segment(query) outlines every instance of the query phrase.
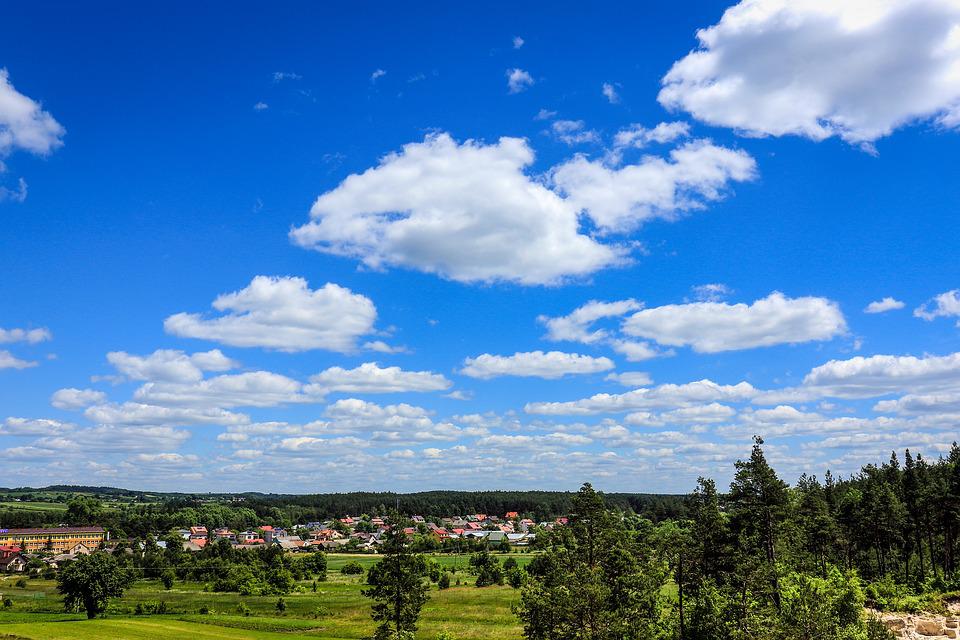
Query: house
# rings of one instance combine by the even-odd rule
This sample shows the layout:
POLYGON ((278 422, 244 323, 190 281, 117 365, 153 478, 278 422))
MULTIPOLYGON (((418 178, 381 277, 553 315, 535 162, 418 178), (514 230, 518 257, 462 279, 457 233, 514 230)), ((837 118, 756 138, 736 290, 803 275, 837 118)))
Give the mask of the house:
POLYGON ((259 538, 259 536, 257 532, 251 530, 247 530, 239 533, 236 535, 236 539, 239 544, 250 544, 255 540, 259 538))
POLYGON ((82 555, 88 555, 93 552, 96 548, 91 548, 82 542, 79 542, 69 549, 65 552, 73 556, 82 555))
POLYGON ((237 537, 235 532, 225 527, 214 529, 212 536, 213 540, 226 539, 232 541, 236 541, 237 537))
POLYGON ((509 520, 513 520, 518 518, 519 516, 518 512, 514 511, 510 511, 505 513, 505 519, 509 520))
POLYGON ((197 539, 191 539, 183 541, 183 550, 190 552, 197 552, 203 549, 207 542, 207 538, 199 538, 197 539))
POLYGON ((438 527, 433 529, 432 529, 431 533, 437 540, 441 542, 450 538, 450 533, 447 529, 438 527))
POLYGON ((522 531, 526 531, 535 526, 535 522, 528 518, 520 520, 520 528, 522 531))
POLYGON ((426 522, 424 517, 419 515, 413 515, 411 519, 414 523, 421 524, 425 523, 426 522))
POLYGON ((9 556, 0 560, 0 571, 12 573, 20 573, 25 571, 27 567, 27 561, 21 554, 17 553, 17 554, 9 556))

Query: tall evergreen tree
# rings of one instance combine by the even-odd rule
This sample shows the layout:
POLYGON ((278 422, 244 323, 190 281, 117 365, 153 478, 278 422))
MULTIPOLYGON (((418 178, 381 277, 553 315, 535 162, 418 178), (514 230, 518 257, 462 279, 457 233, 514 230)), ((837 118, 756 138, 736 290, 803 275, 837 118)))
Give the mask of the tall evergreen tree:
POLYGON ((363 595, 372 599, 371 616, 374 621, 379 623, 374 634, 374 640, 408 640, 415 634, 421 610, 428 599, 429 583, 425 581, 426 563, 422 555, 412 553, 404 529, 406 523, 397 513, 387 520, 389 528, 385 535, 382 547, 383 559, 368 570, 367 580, 368 588, 362 591, 363 595))

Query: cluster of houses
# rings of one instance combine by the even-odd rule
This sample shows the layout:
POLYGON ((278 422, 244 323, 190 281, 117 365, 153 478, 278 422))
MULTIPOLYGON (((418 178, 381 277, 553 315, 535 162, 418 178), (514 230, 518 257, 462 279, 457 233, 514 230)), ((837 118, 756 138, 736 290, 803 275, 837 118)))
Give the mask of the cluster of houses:
MULTIPOLYGON (((247 548, 261 546, 276 545, 288 551, 336 550, 345 548, 362 551, 376 551, 389 527, 381 517, 346 517, 320 522, 311 522, 287 530, 267 525, 239 532, 224 528, 209 530, 202 525, 179 531, 186 551, 199 551, 212 542, 225 539, 235 546, 247 548)), ((554 521, 537 523, 530 518, 520 518, 518 512, 508 512, 502 517, 484 514, 442 518, 435 521, 416 515, 410 518, 414 526, 404 528, 405 534, 412 537, 418 535, 431 537, 440 545, 460 540, 485 540, 491 545, 528 546, 534 541, 536 528, 547 529, 567 523, 564 517, 554 521)))
MULTIPOLYGON (((274 545, 291 552, 316 550, 376 552, 389 528, 382 517, 345 517, 319 522, 311 522, 289 529, 265 525, 243 531, 234 531, 228 528, 216 528, 208 531, 207 527, 199 525, 178 531, 185 551, 200 551, 209 543, 224 540, 237 547, 250 548, 274 545)), ((0 572, 26 572, 31 555, 38 557, 47 568, 56 569, 59 565, 100 548, 110 548, 118 543, 110 540, 109 535, 102 527, 62 527, 47 529, 0 529, 0 572)), ((485 541, 492 546, 526 547, 534 541, 538 529, 548 530, 567 523, 566 517, 538 523, 529 518, 521 518, 517 512, 507 512, 503 517, 484 514, 428 519, 418 515, 410 517, 414 526, 405 527, 404 534, 432 539, 440 546, 455 544, 459 541, 485 541)), ((166 547, 166 541, 156 540, 159 546, 166 547)))

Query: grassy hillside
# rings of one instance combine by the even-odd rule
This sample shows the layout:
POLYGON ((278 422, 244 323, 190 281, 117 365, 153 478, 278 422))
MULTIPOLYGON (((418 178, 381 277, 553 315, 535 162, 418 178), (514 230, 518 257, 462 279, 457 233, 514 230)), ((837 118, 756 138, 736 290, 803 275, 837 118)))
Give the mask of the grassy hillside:
MULTIPOLYGON (((15 587, 15 577, 0 577, 0 592, 14 601, 12 609, 0 610, 0 638, 39 640, 93 639, 99 638, 159 640, 187 638, 220 639, 321 638, 358 639, 369 636, 374 628, 369 616, 369 602, 361 594, 364 576, 343 576, 338 571, 347 561, 356 560, 367 568, 378 560, 375 556, 330 554, 328 558, 328 581, 317 583, 318 591, 314 593, 310 582, 302 583, 308 591, 284 596, 288 610, 280 617, 275 610, 277 596, 241 596, 237 594, 204 592, 201 584, 177 582, 169 592, 153 581, 140 581, 120 600, 112 601, 107 618, 89 621, 77 615, 63 614, 54 581, 29 580, 26 588, 15 587), (138 603, 150 605, 162 601, 166 603, 168 614, 136 616, 134 612, 138 603), (251 611, 249 616, 237 613, 241 603, 251 611)), ((521 628, 510 610, 519 592, 507 586, 475 588, 472 577, 465 572, 467 557, 433 556, 434 560, 453 570, 459 565, 453 578, 462 584, 442 591, 433 586, 430 600, 424 609, 418 639, 432 640, 443 630, 460 640, 512 640, 521 638, 521 628)), ((521 565, 529 561, 530 554, 511 554, 521 565)))

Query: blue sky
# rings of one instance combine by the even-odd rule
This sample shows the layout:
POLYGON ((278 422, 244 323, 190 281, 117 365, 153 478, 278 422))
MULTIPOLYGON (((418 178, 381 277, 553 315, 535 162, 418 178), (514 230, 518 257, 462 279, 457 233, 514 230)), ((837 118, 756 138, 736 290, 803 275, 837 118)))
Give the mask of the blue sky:
POLYGON ((117 3, 88 7, 34 4, 9 8, 11 30, 0 50, 0 485, 99 484, 148 489, 318 491, 358 489, 503 488, 570 489, 589 479, 608 491, 688 491, 699 474, 725 479, 759 433, 782 474, 849 472, 905 446, 936 458, 955 439, 960 407, 957 125, 960 117, 960 10, 955 0, 877 3, 763 0, 746 4, 558 6, 548 14, 534 8, 366 7, 219 5, 159 11, 117 3))

